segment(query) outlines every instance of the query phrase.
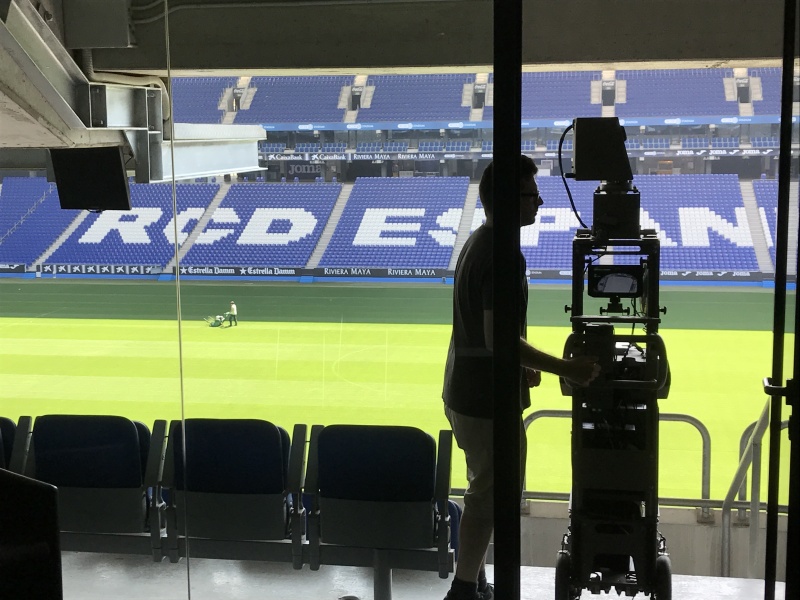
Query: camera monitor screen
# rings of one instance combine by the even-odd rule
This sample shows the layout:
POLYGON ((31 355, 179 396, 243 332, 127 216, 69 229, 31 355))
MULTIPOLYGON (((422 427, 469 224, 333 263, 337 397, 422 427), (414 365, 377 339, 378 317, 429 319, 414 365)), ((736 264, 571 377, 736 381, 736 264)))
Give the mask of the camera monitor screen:
POLYGON ((51 149, 49 155, 62 209, 83 209, 96 211, 111 210, 131 210, 131 204, 127 175, 123 160, 122 148, 118 146, 106 147, 51 149))
POLYGON ((590 265, 588 271, 588 296, 607 298, 611 297, 634 298, 642 296, 643 292, 643 268, 639 265, 590 265))

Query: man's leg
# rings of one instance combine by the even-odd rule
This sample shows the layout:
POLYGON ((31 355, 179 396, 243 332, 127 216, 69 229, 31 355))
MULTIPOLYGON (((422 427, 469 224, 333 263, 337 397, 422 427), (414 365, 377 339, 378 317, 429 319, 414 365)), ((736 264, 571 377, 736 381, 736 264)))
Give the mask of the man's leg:
POLYGON ((459 531, 459 555, 455 575, 459 580, 477 583, 479 573, 484 564, 486 554, 493 530, 493 520, 471 515, 472 511, 465 507, 461 519, 459 531))
POLYGON ((464 450, 467 464, 468 488, 464 498, 464 510, 461 518, 458 555, 455 576, 446 600, 479 600, 477 585, 493 530, 493 425, 491 419, 485 419, 470 417, 446 409, 446 414, 451 424, 458 446, 464 450))

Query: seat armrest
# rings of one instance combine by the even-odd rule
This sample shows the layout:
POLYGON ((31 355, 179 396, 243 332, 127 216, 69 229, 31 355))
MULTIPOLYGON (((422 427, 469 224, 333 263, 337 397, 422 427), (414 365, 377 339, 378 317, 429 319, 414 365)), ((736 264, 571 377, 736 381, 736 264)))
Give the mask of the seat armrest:
POLYGON ((446 503, 450 496, 451 473, 452 441, 452 431, 448 430, 440 430, 439 435, 437 457, 436 478, 434 495, 441 512, 447 513, 447 508, 446 503))
POLYGON ((12 452, 9 462, 9 471, 19 474, 27 475, 28 460, 29 454, 32 450, 31 443, 33 424, 33 419, 29 416, 21 416, 17 424, 12 452))
POLYGON ((307 426, 304 424, 295 424, 293 430, 289 461, 289 469, 287 485, 287 493, 299 495, 301 493, 305 474, 306 454, 306 442, 307 426))
POLYGON ((144 488, 154 488, 161 483, 163 471, 167 438, 166 433, 167 422, 164 420, 156 420, 153 427, 153 431, 151 435, 151 443, 144 478, 144 488))

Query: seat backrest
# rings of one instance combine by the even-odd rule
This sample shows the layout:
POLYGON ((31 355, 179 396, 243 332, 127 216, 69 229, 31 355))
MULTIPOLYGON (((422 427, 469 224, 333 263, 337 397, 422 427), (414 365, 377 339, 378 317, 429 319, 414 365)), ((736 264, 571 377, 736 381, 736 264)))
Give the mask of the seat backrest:
POLYGON ((286 431, 267 421, 252 419, 200 419, 185 419, 186 443, 186 473, 182 459, 183 447, 183 429, 180 422, 174 421, 170 428, 171 447, 173 452, 175 476, 175 489, 196 492, 239 494, 279 494, 284 492, 288 475, 289 437, 286 431))
POLYGON ((317 494, 321 540, 325 543, 370 548, 430 548, 436 544, 435 523, 436 444, 429 434, 411 427, 392 426, 331 425, 322 429, 316 442, 317 490, 305 490, 317 494))
POLYGON ((122 417, 85 415, 46 415, 36 418, 33 431, 35 478, 57 486, 84 488, 141 488, 143 482, 142 453, 137 428, 132 421, 122 417))
POLYGON ((169 451, 174 475, 164 486, 175 488, 171 510, 175 510, 175 524, 182 535, 197 538, 236 540, 282 540, 289 533, 287 487, 290 450, 290 439, 286 431, 267 421, 254 419, 186 419, 183 428, 177 420, 170 425, 169 451), (185 430, 185 466, 183 460, 185 430))
POLYGON ((7 469, 11 458, 16 429, 16 424, 11 419, 4 417, 0 417, 0 468, 7 469))
POLYGON ((149 448, 149 430, 142 424, 136 425, 129 419, 117 416, 85 415, 46 415, 35 418, 27 471, 33 478, 58 486, 59 523, 62 531, 81 533, 141 533, 145 530, 146 506, 144 475, 143 447, 140 441, 140 430, 149 448))
POLYGON ((319 469, 319 497, 373 501, 429 501, 433 500, 436 472, 436 443, 430 435, 416 428, 398 426, 330 425, 324 428, 320 434, 318 447, 319 469))

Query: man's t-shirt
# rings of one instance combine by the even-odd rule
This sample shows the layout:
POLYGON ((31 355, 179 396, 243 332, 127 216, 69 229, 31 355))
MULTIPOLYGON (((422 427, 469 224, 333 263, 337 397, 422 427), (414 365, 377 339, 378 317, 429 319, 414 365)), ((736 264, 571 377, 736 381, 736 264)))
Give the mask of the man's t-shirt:
MULTIPOLYGON (((492 353, 486 347, 484 332, 484 311, 493 309, 492 286, 493 269, 492 230, 482 225, 469 237, 460 254, 456 268, 453 301, 453 327, 445 372, 443 398, 446 405, 458 413, 474 417, 493 418, 492 371, 492 353)), ((521 254, 520 259, 521 270, 520 276, 523 281, 521 294, 520 335, 526 337, 527 283, 525 276, 526 261, 521 254)), ((520 410, 530 407, 530 395, 523 369, 520 367, 520 410)))

